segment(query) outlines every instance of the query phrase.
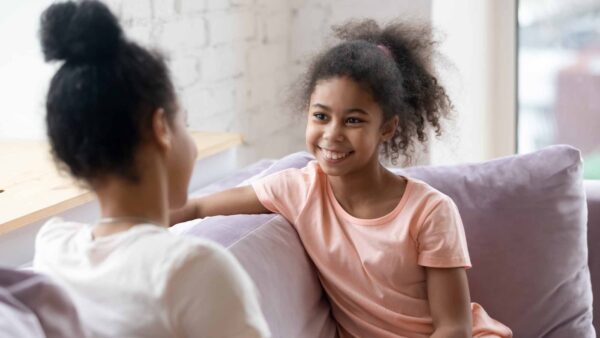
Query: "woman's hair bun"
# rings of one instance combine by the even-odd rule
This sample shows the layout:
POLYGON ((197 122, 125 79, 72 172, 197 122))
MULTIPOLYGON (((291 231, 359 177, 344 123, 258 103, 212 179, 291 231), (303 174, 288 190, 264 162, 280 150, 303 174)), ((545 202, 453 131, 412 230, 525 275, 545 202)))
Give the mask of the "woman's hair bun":
POLYGON ((57 60, 63 60, 77 62, 95 62, 107 59, 114 55, 122 42, 123 34, 117 19, 111 12, 105 4, 95 0, 85 0, 78 2, 71 1, 60 3, 55 3, 46 9, 41 18, 41 42, 44 55, 46 61, 57 60))

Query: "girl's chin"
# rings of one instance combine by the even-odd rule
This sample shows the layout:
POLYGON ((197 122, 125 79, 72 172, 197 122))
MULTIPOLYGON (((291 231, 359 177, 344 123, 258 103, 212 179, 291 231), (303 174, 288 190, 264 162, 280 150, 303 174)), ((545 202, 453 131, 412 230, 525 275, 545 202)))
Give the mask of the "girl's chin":
POLYGON ((330 163, 332 162, 324 159, 319 159, 319 164, 322 171, 326 174, 330 176, 341 176, 346 174, 349 168, 348 166, 343 163, 330 163))

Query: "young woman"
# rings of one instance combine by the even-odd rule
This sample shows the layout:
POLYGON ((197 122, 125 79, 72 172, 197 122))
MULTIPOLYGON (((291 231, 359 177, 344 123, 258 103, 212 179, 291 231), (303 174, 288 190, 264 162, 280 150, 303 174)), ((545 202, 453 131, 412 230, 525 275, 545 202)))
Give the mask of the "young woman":
POLYGON ((100 204, 102 218, 90 225, 54 219, 43 226, 37 235, 34 268, 53 277, 73 298, 83 323, 92 337, 269 337, 269 331, 260 309, 252 282, 232 255, 216 244, 205 240, 178 237, 168 232, 169 210, 184 205, 187 199, 187 189, 196 155, 196 148, 186 128, 186 115, 179 106, 167 67, 162 57, 126 39, 115 17, 103 3, 96 1, 54 3, 44 12, 41 22, 42 47, 47 61, 64 61, 51 81, 47 97, 47 132, 55 160, 69 173, 93 190, 100 204))

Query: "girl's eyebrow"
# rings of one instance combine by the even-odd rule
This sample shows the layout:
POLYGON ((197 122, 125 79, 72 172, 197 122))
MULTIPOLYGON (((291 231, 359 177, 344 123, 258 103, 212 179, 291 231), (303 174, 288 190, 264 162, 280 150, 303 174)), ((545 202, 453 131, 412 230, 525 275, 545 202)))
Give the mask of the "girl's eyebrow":
POLYGON ((318 103, 314 104, 312 104, 312 107, 314 107, 329 111, 331 110, 331 108, 325 105, 318 103))
MULTIPOLYGON (((364 110, 359 108, 350 108, 345 110, 346 113, 352 113, 354 112, 366 115, 370 115, 364 110)), ((318 103, 316 103, 311 106, 314 107, 319 108, 327 111, 331 111, 331 108, 325 105, 318 103)))
POLYGON ((365 110, 358 108, 351 108, 346 110, 346 113, 350 113, 354 112, 366 115, 368 115, 368 114, 365 110))

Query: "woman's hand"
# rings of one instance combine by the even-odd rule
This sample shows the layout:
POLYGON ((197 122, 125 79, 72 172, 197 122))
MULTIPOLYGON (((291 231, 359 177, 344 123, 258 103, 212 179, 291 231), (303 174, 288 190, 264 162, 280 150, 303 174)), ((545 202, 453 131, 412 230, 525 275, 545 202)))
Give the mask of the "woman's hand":
POLYGON ((222 215, 247 214, 253 214, 272 213, 262 205, 251 186, 244 186, 227 190, 203 197, 189 200, 184 207, 170 212, 169 224, 171 225, 189 220, 211 216, 222 215))
POLYGON ((426 268, 427 276, 427 289, 430 308, 431 313, 435 330, 431 337, 446 338, 472 338, 472 324, 470 298, 466 273, 465 268, 426 268))

